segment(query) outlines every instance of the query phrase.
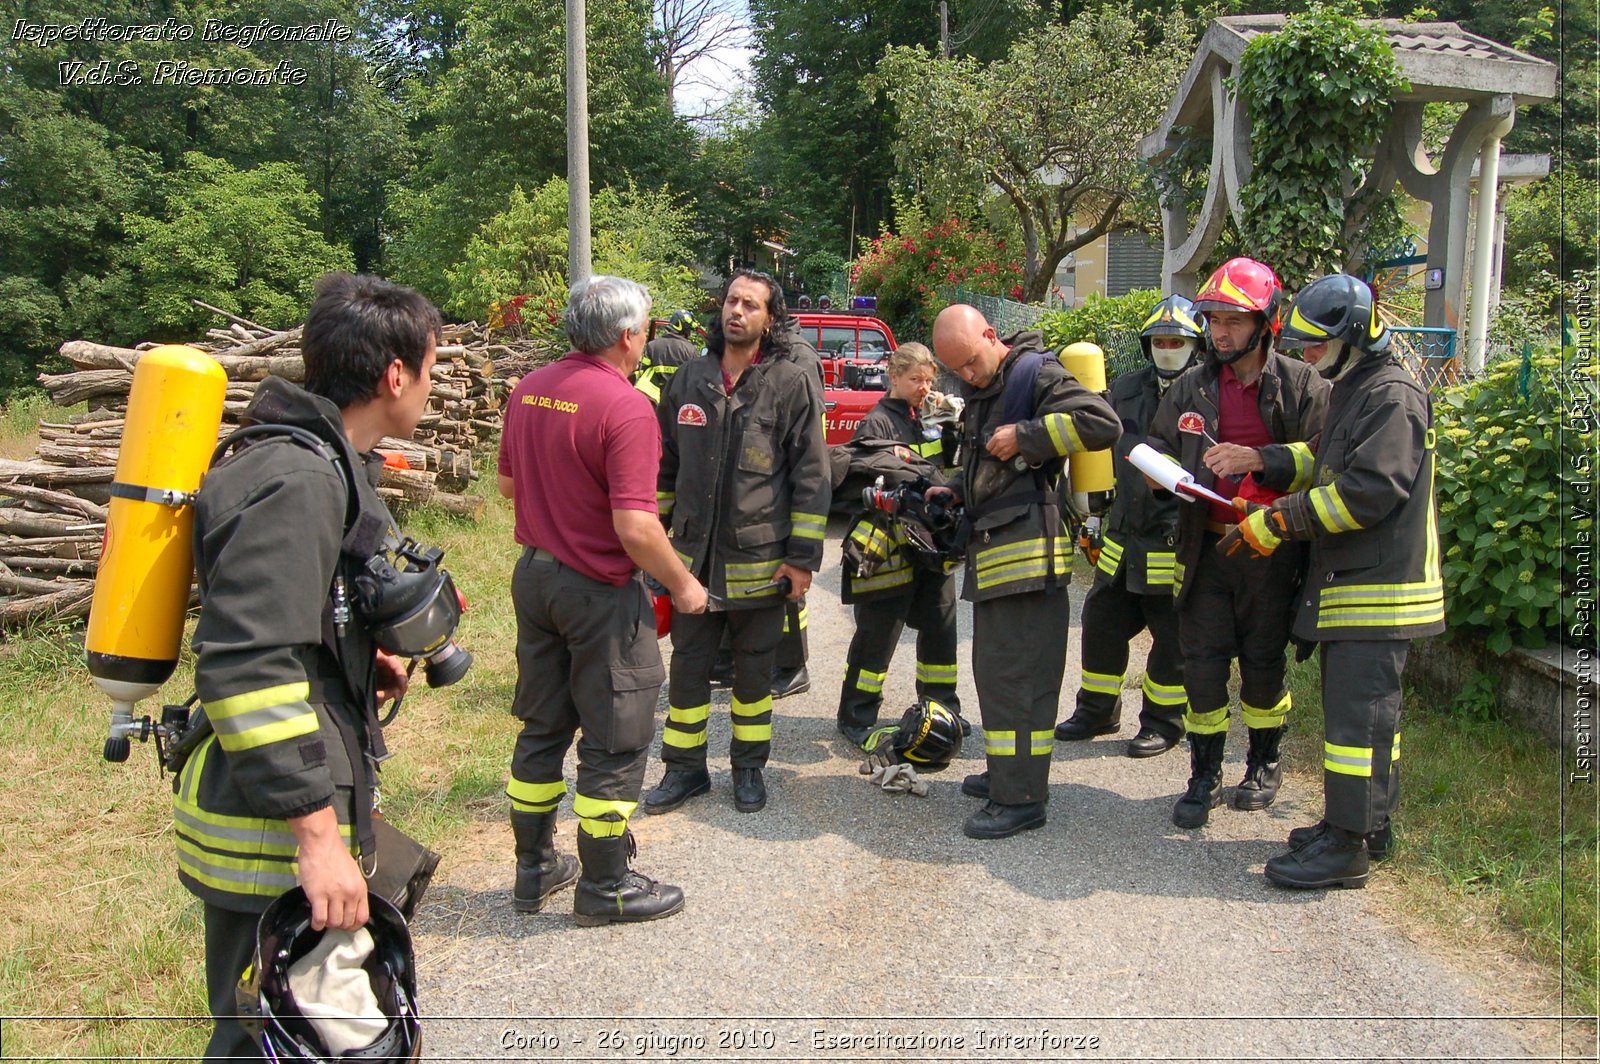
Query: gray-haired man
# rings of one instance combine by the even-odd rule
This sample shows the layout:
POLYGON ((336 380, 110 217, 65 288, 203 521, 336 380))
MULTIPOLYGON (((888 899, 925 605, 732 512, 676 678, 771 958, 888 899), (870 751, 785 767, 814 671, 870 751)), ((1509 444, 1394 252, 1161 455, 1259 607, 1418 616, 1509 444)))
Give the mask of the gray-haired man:
POLYGON ((671 915, 683 907, 682 891, 629 870, 628 821, 640 798, 658 691, 665 676, 641 569, 670 590, 676 610, 689 614, 704 612, 707 594, 674 553, 657 517, 656 480, 661 450, 653 407, 628 381, 645 343, 651 299, 642 285, 621 278, 598 276, 574 286, 564 317, 573 352, 522 379, 508 402, 499 458, 499 491, 514 501, 516 540, 524 546, 511 583, 518 628, 518 678, 513 711, 522 721, 508 786, 517 859, 514 905, 523 912, 538 912, 547 896, 578 877, 576 863, 553 846, 556 808, 567 790, 561 766, 580 728, 574 811, 578 818, 578 849, 582 870, 573 910, 583 925, 649 920, 671 915))

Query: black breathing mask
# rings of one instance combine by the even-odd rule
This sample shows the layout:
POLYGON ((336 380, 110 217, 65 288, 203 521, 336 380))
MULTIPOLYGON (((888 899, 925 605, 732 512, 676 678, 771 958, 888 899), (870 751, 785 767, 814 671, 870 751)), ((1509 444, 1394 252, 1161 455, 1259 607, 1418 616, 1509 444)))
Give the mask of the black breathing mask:
POLYGON ((381 649, 396 656, 424 659, 426 680, 430 687, 444 687, 460 681, 472 664, 472 655, 456 643, 453 637, 466 604, 448 572, 440 566, 444 551, 436 547, 425 548, 408 536, 397 545, 388 545, 372 557, 352 582, 352 600, 357 617, 381 649))

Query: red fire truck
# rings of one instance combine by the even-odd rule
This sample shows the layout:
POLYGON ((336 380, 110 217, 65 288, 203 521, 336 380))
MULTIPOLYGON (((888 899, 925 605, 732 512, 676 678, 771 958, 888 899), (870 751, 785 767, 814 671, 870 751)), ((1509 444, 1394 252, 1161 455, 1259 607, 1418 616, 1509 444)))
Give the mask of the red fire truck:
POLYGON ((804 311, 793 314, 805 337, 819 352, 824 370, 827 443, 831 446, 848 441, 861 420, 883 396, 888 387, 887 364, 889 356, 898 346, 890 327, 878 318, 863 314, 804 311))

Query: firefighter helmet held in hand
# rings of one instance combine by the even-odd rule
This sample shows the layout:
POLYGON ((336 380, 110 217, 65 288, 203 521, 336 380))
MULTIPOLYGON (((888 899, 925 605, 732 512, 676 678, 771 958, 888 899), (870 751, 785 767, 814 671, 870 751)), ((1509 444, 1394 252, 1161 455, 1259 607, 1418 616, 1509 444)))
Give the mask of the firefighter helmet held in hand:
POLYGON ((1364 355, 1384 355, 1390 350, 1391 334, 1379 316, 1372 289, 1362 280, 1346 274, 1333 274, 1313 281, 1300 291, 1292 303, 1279 343, 1283 348, 1300 349, 1328 342, 1328 351, 1314 364, 1321 376, 1337 380, 1364 355))
MULTIPOLYGON (((312 906, 298 885, 274 900, 262 914, 258 924, 255 958, 236 988, 242 1024, 254 1035, 268 1061, 318 1062, 351 1061, 398 1063, 420 1060, 421 1028, 416 1006, 415 967, 412 941, 405 921, 397 909, 379 894, 369 894, 369 920, 362 930, 370 936, 371 950, 357 968, 342 968, 340 974, 363 973, 371 994, 357 993, 369 1003, 374 1000, 382 1017, 365 1018, 350 1012, 348 1002, 298 1000, 291 979, 305 988, 300 970, 294 967, 320 944, 327 932, 312 930, 312 906)), ((320 984, 329 987, 340 985, 328 978, 320 984)))
POLYGON ((1205 330, 1206 345, 1209 355, 1225 365, 1258 348, 1267 331, 1274 335, 1279 333, 1282 286, 1272 269, 1259 261, 1242 256, 1227 261, 1212 274, 1193 302, 1193 313, 1204 316, 1223 311, 1245 312, 1260 316, 1260 325, 1252 334, 1248 344, 1233 351, 1220 352, 1215 348, 1208 319, 1205 330))
POLYGON ((1145 356, 1155 367, 1158 375, 1166 381, 1175 378, 1191 365, 1202 338, 1202 329, 1195 320, 1192 302, 1184 296, 1174 294, 1163 299, 1154 306, 1145 321, 1140 333, 1140 345, 1145 356), (1185 342, 1181 347, 1155 347, 1152 340, 1157 337, 1172 338, 1185 342))

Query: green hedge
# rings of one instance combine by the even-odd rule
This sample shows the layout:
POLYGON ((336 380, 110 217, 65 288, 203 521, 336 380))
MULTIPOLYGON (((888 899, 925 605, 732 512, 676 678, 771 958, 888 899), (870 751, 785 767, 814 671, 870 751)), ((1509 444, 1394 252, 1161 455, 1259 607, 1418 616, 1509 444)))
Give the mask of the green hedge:
POLYGON ((1056 350, 1076 341, 1089 341, 1098 344, 1106 353, 1108 381, 1122 373, 1140 368, 1145 364, 1138 340, 1139 333, 1151 310, 1164 296, 1159 290, 1135 290, 1120 296, 1107 297, 1091 293, 1082 305, 1070 309, 1048 312, 1040 319, 1039 326, 1047 342, 1056 350))
POLYGON ((1593 542, 1595 362, 1578 363, 1571 348, 1562 353, 1551 349, 1497 362, 1482 377, 1448 388, 1434 397, 1437 438, 1436 490, 1449 627, 1481 634, 1489 648, 1502 654, 1513 646, 1540 647, 1561 637, 1564 601, 1581 589, 1578 556, 1567 548, 1593 542), (1564 416, 1568 409, 1588 412, 1587 419, 1564 416))

